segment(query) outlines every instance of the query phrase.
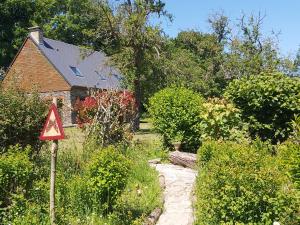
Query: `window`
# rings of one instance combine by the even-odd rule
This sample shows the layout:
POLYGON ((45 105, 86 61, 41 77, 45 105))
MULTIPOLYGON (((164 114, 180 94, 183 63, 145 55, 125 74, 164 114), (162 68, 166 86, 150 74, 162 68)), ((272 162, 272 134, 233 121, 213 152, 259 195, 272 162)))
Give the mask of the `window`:
POLYGON ((76 76, 83 77, 83 76, 77 67, 71 66, 70 67, 70 68, 76 76))
POLYGON ((45 47, 53 50, 53 48, 50 44, 45 41, 44 40, 44 45, 45 47))
POLYGON ((115 74, 112 75, 116 78, 116 79, 121 80, 121 77, 119 75, 115 74))

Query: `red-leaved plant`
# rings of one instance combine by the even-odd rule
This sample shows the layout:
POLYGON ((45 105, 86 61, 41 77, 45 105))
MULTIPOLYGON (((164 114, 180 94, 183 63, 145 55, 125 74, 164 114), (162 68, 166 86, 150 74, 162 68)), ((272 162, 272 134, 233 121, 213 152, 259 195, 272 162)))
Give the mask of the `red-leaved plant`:
POLYGON ((126 91, 122 91, 118 92, 113 90, 106 90, 102 91, 96 91, 92 92, 91 96, 87 97, 82 101, 78 99, 75 104, 74 108, 77 113, 77 120, 78 126, 84 129, 87 133, 88 137, 92 135, 97 138, 97 139, 103 146, 127 139, 132 135, 128 135, 132 129, 133 121, 136 115, 137 109, 137 105, 133 93, 126 91))

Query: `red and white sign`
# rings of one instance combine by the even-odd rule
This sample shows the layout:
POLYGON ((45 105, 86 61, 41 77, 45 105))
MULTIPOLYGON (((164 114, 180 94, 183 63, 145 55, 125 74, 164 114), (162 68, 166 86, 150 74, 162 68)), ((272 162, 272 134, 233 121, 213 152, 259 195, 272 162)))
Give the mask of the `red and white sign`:
POLYGON ((46 122, 39 138, 41 140, 57 140, 64 139, 64 131, 63 129, 61 120, 59 116, 57 108, 55 105, 56 104, 52 104, 49 111, 46 122))

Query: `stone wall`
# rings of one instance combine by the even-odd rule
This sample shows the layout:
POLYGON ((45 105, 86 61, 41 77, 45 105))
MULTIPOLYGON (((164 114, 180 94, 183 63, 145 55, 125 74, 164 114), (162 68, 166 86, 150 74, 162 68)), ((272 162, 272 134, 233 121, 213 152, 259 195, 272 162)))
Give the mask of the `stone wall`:
POLYGON ((74 125, 72 119, 72 114, 73 108, 71 102, 71 92, 69 91, 56 91, 58 92, 54 92, 40 93, 41 98, 49 102, 50 104, 52 101, 53 97, 57 97, 58 103, 58 107, 62 121, 64 126, 70 126, 74 125))

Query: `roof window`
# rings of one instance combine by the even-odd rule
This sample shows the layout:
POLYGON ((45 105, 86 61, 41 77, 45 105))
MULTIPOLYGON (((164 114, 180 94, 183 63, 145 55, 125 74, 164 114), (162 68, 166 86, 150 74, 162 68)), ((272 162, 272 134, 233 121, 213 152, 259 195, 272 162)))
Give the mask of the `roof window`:
POLYGON ((80 77, 84 77, 83 76, 78 68, 73 66, 70 66, 70 68, 75 75, 80 77))
POLYGON ((44 46, 49 49, 52 49, 53 51, 53 48, 48 42, 44 41, 44 46))
POLYGON ((121 77, 117 74, 113 74, 113 75, 116 79, 121 80, 121 77))

